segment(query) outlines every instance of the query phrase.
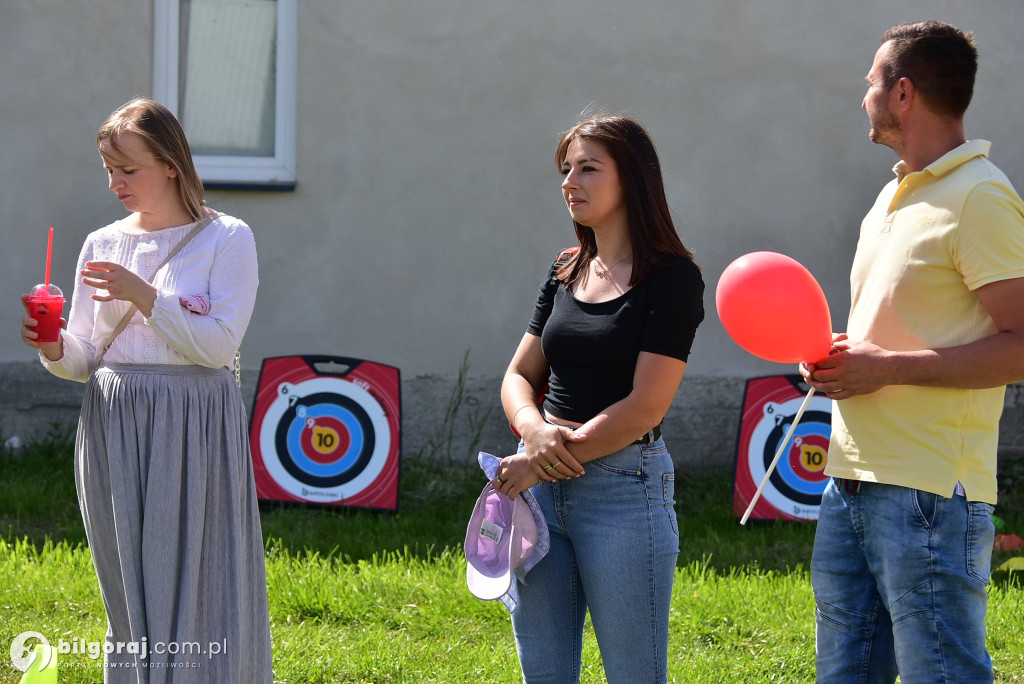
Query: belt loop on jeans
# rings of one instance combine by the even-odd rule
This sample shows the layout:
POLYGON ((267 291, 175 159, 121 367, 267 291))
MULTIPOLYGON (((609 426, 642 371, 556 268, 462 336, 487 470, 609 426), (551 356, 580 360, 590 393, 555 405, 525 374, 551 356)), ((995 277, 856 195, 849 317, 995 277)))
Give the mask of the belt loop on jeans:
POLYGON ((640 438, 636 440, 633 444, 638 445, 650 445, 661 439, 661 429, 659 424, 640 438))
POLYGON ((848 494, 854 494, 859 493, 863 481, 840 478, 834 478, 837 488, 838 488, 844 491, 848 494))

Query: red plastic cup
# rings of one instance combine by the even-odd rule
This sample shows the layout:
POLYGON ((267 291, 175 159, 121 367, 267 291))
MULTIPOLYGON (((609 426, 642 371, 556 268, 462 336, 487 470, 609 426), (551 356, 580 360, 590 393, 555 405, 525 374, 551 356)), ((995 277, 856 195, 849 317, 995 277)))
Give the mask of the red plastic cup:
POLYGON ((26 299, 29 315, 37 321, 36 331, 38 335, 36 342, 54 342, 60 339, 60 322, 65 301, 62 291, 55 285, 40 284, 34 287, 26 299))

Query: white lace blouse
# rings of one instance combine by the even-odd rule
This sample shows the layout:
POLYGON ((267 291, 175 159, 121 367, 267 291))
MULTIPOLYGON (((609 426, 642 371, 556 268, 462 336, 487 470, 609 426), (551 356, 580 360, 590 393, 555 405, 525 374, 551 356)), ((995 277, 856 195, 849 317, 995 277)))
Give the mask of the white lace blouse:
MULTIPOLYGON (((103 357, 103 363, 198 365, 214 368, 229 366, 248 326, 254 306, 258 283, 257 259, 253 235, 246 223, 225 214, 200 231, 157 275, 153 283, 159 291, 150 318, 137 313, 103 357), (202 305, 185 308, 188 303, 197 301, 202 305)), ((85 383, 98 366, 102 347, 131 305, 125 301, 97 302, 89 297, 98 290, 82 284, 79 272, 88 260, 117 262, 148 281, 158 266, 195 223, 151 232, 132 231, 123 219, 88 235, 79 257, 74 293, 70 300, 67 329, 62 331, 63 358, 52 362, 39 353, 44 366, 56 376, 85 383)))

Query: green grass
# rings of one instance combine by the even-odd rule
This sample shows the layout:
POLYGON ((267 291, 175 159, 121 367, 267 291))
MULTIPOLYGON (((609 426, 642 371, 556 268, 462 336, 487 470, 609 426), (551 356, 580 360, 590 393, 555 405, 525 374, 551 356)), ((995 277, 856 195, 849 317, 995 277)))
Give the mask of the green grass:
POLYGON ((77 501, 73 472, 73 433, 53 427, 46 436, 17 452, 0 449, 0 537, 27 537, 41 544, 48 538, 85 543, 85 535, 77 501))
MULTIPOLYGON (((289 683, 518 682, 519 674, 507 611, 498 603, 480 602, 466 591, 461 544, 470 510, 485 480, 474 462, 414 459, 403 462, 399 514, 268 506, 262 509, 276 681, 289 683)), ((741 528, 731 513, 731 473, 724 470, 678 471, 677 494, 682 548, 670 616, 670 679, 677 682, 813 682, 813 601, 807 569, 813 539, 813 523, 752 522, 741 528)), ((18 682, 19 674, 7 662, 6 652, 12 638, 23 630, 36 630, 52 639, 102 641, 105 619, 75 501, 69 436, 56 433, 18 454, 0 451, 0 682, 18 682)), ((990 590, 988 638, 999 682, 1024 682, 1024 590, 1016 580, 1001 575, 990 590)), ((1024 470, 1001 475, 1002 497, 998 512, 1009 531, 1024 532, 1024 470)), ((87 656, 70 654, 61 658, 61 682, 98 682, 102 673, 87 656)), ((589 627, 584 650, 584 682, 603 682, 599 651, 589 627)), ((1012 554, 996 554, 995 566, 1012 554)))

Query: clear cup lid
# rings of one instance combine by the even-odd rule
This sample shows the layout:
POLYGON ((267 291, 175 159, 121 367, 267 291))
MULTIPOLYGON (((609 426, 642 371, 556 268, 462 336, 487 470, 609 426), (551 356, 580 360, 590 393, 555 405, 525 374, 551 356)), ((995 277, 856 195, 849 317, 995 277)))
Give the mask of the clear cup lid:
POLYGON ((63 297, 63 293, 59 287, 52 283, 47 286, 46 284, 39 284, 33 287, 30 293, 32 296, 45 295, 63 297))

